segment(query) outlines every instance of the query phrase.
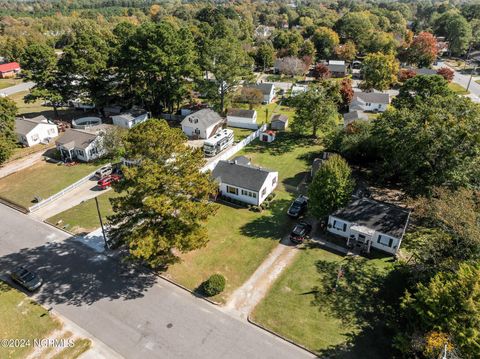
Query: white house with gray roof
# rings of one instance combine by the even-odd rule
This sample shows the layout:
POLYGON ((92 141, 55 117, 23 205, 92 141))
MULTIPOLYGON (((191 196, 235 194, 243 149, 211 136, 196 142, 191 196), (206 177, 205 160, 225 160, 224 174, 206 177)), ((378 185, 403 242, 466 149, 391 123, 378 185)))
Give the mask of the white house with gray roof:
POLYGON ((58 129, 57 125, 50 121, 45 117, 41 115, 30 119, 24 118, 15 118, 15 131, 17 138, 18 142, 25 146, 29 147, 41 143, 47 143, 54 138, 58 137, 58 129))
POLYGON ((230 161, 219 161, 212 172, 211 176, 219 185, 219 191, 221 195, 244 202, 251 205, 260 205, 276 187, 278 183, 278 172, 259 167, 252 165, 249 159, 244 156, 242 156, 230 161))
POLYGON ((336 211, 329 216, 327 230, 330 232, 343 237, 347 239, 347 245, 357 246, 369 252, 372 247, 391 254, 396 254, 398 251, 409 221, 410 211, 401 207, 386 203, 366 198, 360 198, 352 201, 345 207, 336 211))
POLYGON ((349 109, 350 112, 356 110, 360 111, 375 112, 386 112, 387 108, 390 103, 390 96, 388 93, 376 92, 355 92, 352 99, 349 109))
POLYGON ((125 128, 129 129, 136 125, 141 123, 145 121, 149 118, 148 112, 142 109, 137 108, 133 108, 129 111, 125 112, 118 115, 111 116, 114 125, 125 128))
POLYGON ((368 115, 362 111, 358 110, 353 110, 343 115, 344 121, 344 127, 346 127, 350 124, 356 121, 368 121, 368 115))
POLYGON ((256 122, 257 120, 257 111, 253 110, 232 108, 227 111, 227 125, 233 127, 249 129, 257 130, 258 126, 256 122))
POLYGON ((190 138, 203 139, 207 139, 214 135, 222 126, 225 120, 216 112, 210 109, 203 109, 192 113, 184 118, 181 123, 182 131, 190 138))
POLYGON ((275 85, 272 83, 258 83, 253 85, 249 85, 248 87, 256 89, 260 91, 263 95, 263 104, 270 104, 273 100, 275 96, 275 85))
POLYGON ((56 146, 63 160, 77 160, 87 162, 100 158, 101 156, 105 154, 105 150, 103 146, 103 135, 112 128, 112 125, 99 125, 101 126, 96 126, 87 130, 73 129, 67 129, 63 135, 56 141, 56 146))

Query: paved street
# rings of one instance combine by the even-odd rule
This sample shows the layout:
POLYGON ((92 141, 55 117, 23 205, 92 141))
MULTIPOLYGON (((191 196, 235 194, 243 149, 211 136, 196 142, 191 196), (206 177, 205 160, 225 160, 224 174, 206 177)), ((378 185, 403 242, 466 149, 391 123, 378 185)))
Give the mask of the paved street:
POLYGON ((3 96, 9 96, 16 93, 28 90, 34 86, 36 84, 33 82, 22 82, 20 84, 2 89, 0 92, 3 96))
MULTIPOLYGON (((435 68, 447 67, 454 71, 454 77, 453 81, 461 86, 466 89, 468 85, 470 79, 470 75, 466 75, 462 74, 446 64, 447 63, 439 62, 435 68)), ((480 85, 475 82, 473 78, 468 89, 468 90, 477 97, 480 97, 480 85)))
POLYGON ((49 306, 87 331, 92 335, 126 358, 300 358, 312 356, 304 351, 222 311, 167 282, 160 280, 149 271, 122 265, 116 260, 97 253, 58 230, 4 206, 0 206, 0 273, 20 263, 37 271, 44 277, 46 283, 34 298, 43 304, 49 306))

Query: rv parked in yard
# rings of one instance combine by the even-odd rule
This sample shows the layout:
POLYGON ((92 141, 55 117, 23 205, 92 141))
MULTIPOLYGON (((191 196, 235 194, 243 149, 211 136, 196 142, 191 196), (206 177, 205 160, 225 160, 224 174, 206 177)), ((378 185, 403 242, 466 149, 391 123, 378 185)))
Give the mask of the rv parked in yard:
POLYGON ((216 155, 233 144, 234 140, 234 134, 233 130, 227 129, 222 129, 215 135, 211 138, 205 141, 203 146, 204 152, 206 157, 211 157, 216 155))

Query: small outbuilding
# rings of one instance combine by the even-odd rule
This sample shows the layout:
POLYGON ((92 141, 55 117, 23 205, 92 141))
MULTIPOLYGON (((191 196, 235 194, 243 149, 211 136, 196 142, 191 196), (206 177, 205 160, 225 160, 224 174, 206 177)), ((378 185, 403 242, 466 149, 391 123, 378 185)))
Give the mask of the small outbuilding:
POLYGON ((9 62, 11 63, 0 64, 0 78, 10 78, 15 77, 19 72, 20 74, 21 69, 20 65, 16 62, 9 62))
POLYGON ((257 111, 253 110, 242 109, 232 108, 227 111, 227 125, 233 127, 241 128, 250 129, 256 130, 258 128, 257 121, 257 111))
POLYGON ((283 114, 274 114, 271 118, 270 126, 272 130, 284 131, 287 129, 288 125, 288 116, 287 116, 283 114))
POLYGON ((360 110, 353 110, 343 115, 344 119, 344 127, 346 127, 350 124, 356 121, 362 120, 365 121, 369 119, 367 114, 364 112, 360 110))
POLYGON ((275 131, 270 130, 266 130, 266 131, 260 133, 259 138, 260 141, 269 143, 274 141, 276 136, 276 135, 275 131))
POLYGON ((118 115, 111 116, 114 125, 125 128, 129 129, 136 125, 141 123, 147 120, 149 116, 148 112, 140 108, 132 108, 130 111, 122 113, 118 115))

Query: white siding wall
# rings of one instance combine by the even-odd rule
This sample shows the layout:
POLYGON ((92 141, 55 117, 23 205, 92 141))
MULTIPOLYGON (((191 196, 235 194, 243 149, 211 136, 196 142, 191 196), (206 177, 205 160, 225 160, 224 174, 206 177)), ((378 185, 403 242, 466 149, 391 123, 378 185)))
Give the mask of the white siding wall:
POLYGON ((268 197, 268 195, 272 193, 278 184, 278 172, 270 172, 266 180, 260 191, 259 205, 260 204, 268 197), (263 193, 265 189, 265 193, 263 195, 263 193))
POLYGON ((248 204, 255 205, 260 205, 273 191, 276 187, 278 183, 278 172, 271 172, 267 177, 259 193, 250 190, 246 190, 240 187, 230 186, 225 183, 221 183, 219 187, 221 194, 231 198, 236 199, 248 204), (238 194, 230 193, 227 190, 227 186, 234 187, 238 189, 238 194), (242 190, 255 193, 256 197, 249 196, 244 194, 242 194, 242 190), (265 190, 264 194, 261 193, 265 190))
POLYGON ((57 126, 53 124, 43 123, 39 123, 36 127, 29 132, 26 136, 18 135, 17 137, 21 143, 29 147, 41 143, 58 136, 58 130, 57 126))
POLYGON ((256 122, 257 115, 255 114, 254 118, 252 119, 241 117, 231 116, 227 116, 227 122, 228 126, 229 126, 248 129, 252 129, 257 130, 258 126, 256 122))
MULTIPOLYGON (((234 199, 239 200, 245 203, 253 205, 257 205, 259 204, 258 200, 259 194, 253 191, 247 190, 247 191, 256 193, 256 198, 250 196, 244 195, 242 195, 242 188, 238 187, 236 187, 238 189, 238 195, 231 193, 228 192, 227 189, 228 184, 222 183, 221 183, 219 188, 222 194, 223 195, 234 199)), ((231 187, 235 187, 235 186, 229 186, 231 187)))
POLYGON ((376 111, 381 112, 385 112, 387 109, 388 104, 370 103, 366 103, 358 101, 353 101, 350 106, 350 111, 355 110, 371 111, 372 112, 376 111))
POLYGON ((188 127, 187 125, 182 125, 182 130, 188 137, 192 137, 198 135, 195 131, 197 128, 199 131, 198 137, 201 139, 207 139, 213 135, 212 131, 213 131, 218 124, 219 123, 217 123, 205 129, 204 128, 196 127, 192 124, 191 123, 188 127))

